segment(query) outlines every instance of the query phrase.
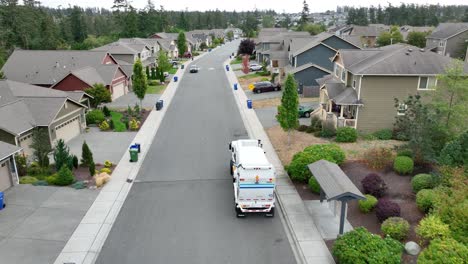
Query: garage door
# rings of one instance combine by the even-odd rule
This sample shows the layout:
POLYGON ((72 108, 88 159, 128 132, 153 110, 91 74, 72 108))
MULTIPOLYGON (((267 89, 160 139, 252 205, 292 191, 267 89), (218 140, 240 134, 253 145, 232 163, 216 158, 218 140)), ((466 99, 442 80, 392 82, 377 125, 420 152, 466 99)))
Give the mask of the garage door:
POLYGON ((80 134, 80 129, 79 116, 76 117, 58 126, 56 126, 56 136, 57 140, 62 139, 66 142, 80 134))
POLYGON ((1 161, 0 164, 0 191, 4 191, 12 186, 12 183, 11 176, 8 164, 8 161, 1 161))
POLYGON ((114 86, 113 85, 113 89, 112 100, 114 100, 119 97, 124 95, 125 93, 125 89, 124 82, 121 83, 114 86))

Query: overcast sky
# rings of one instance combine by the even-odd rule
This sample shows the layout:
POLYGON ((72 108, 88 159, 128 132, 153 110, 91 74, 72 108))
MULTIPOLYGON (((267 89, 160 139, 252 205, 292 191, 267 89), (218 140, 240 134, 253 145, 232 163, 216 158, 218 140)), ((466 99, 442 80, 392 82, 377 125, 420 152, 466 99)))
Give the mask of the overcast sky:
MULTIPOLYGON (((289 13, 293 13, 300 12, 302 8, 302 4, 303 0, 152 0, 156 6, 163 5, 166 10, 186 10, 193 11, 197 10, 201 11, 218 9, 221 10, 229 10, 244 11, 256 9, 272 9, 279 13, 285 11, 289 13)), ((325 0, 327 1, 320 0, 308 0, 309 5, 311 12, 320 12, 328 10, 335 10, 337 5, 360 6, 368 6, 372 5, 376 6, 380 4, 385 7, 389 1, 393 5, 400 5, 401 2, 420 4, 435 4, 439 3, 446 5, 467 4, 467 0, 413 0, 411 1, 399 0, 325 0)), ((43 6, 55 7, 60 6, 65 7, 69 5, 78 5, 84 7, 102 7, 110 9, 113 4, 113 0, 40 0, 43 6)), ((142 8, 147 5, 148 0, 134 0, 130 3, 137 8, 142 8)))

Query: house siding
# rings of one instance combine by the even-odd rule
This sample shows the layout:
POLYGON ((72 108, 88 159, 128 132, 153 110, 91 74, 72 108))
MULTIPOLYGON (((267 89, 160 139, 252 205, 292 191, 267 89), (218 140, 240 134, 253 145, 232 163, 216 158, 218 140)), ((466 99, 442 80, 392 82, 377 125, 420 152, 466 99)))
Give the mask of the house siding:
POLYGON ((315 79, 321 78, 330 73, 321 70, 314 67, 310 67, 302 71, 295 73, 294 76, 299 85, 300 84, 301 84, 305 86, 318 86, 318 84, 315 79))
POLYGON ((445 55, 455 58, 460 58, 464 56, 465 50, 464 51, 466 40, 468 40, 468 31, 465 32, 457 35, 447 40, 446 45, 446 51, 445 55))
POLYGON ((313 48, 308 50, 303 53, 299 54, 297 57, 297 67, 299 67, 305 64, 309 63, 313 63, 331 71, 333 68, 333 62, 329 59, 332 57, 337 53, 333 50, 323 45, 318 45, 313 48))
POLYGON ((442 54, 443 50, 443 49, 444 48, 439 46, 440 41, 443 41, 439 39, 429 38, 427 38, 426 41, 426 47, 437 47, 436 52, 442 54))
POLYGON ((114 60, 110 55, 106 55, 103 61, 103 64, 117 64, 115 60, 114 62, 114 60))
POLYGON ((359 109, 357 128, 359 132, 368 133, 383 129, 392 129, 395 121, 396 113, 394 98, 398 98, 400 100, 404 100, 410 95, 414 95, 417 93, 418 77, 403 77, 363 76, 361 87, 361 99, 364 105, 359 109))
POLYGON ((86 89, 90 88, 90 85, 87 84, 72 74, 69 74, 68 76, 63 79, 56 85, 52 88, 55 89, 65 91, 76 91, 80 90, 83 91, 86 89))
POLYGON ((66 109, 63 105, 62 107, 54 120, 50 125, 49 127, 51 140, 54 141, 56 138, 56 134, 55 127, 66 121, 74 118, 77 116, 81 115, 80 119, 80 123, 83 124, 84 120, 84 114, 85 108, 84 108, 69 101, 67 101, 67 107, 66 109), (82 111, 77 111, 77 110, 81 110, 82 111))
POLYGON ((358 48, 351 44, 336 36, 333 36, 323 41, 322 42, 327 45, 335 49, 335 50, 342 49, 358 49, 358 48))
POLYGON ((14 145, 16 145, 15 138, 15 136, 5 131, 0 129, 0 141, 8 143, 14 145))

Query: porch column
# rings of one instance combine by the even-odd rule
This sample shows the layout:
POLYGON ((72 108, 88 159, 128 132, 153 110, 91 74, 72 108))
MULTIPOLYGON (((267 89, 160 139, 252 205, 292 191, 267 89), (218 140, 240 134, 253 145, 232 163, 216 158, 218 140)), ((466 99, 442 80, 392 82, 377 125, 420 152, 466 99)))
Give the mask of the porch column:
POLYGON ((343 105, 341 105, 340 110, 340 118, 344 118, 343 117, 344 108, 343 105))
POLYGON ((328 112, 331 113, 332 111, 332 103, 330 99, 328 102, 328 112))

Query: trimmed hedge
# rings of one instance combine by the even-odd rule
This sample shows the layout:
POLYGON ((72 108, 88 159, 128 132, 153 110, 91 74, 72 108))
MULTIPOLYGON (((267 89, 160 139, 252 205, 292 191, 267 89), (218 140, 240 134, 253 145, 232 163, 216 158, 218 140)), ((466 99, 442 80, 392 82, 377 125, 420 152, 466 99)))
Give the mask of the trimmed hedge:
POLYGON ((101 110, 95 109, 96 110, 89 111, 86 116, 86 120, 87 124, 99 124, 105 120, 105 116, 103 112, 101 110))
POLYGON ((410 228, 410 225, 408 221, 400 217, 390 217, 383 222, 381 226, 382 233, 386 236, 390 236, 392 238, 400 241, 405 240, 407 236, 410 228))
POLYGON ((426 213, 430 211, 434 206, 434 203, 437 197, 437 196, 434 190, 428 189, 424 189, 419 191, 416 195, 416 203, 419 209, 424 212, 426 213))
POLYGON ((401 213, 401 211, 400 207, 397 203, 393 202, 388 199, 384 198, 383 198, 378 201, 378 202, 375 208, 376 215, 380 223, 391 217, 399 217, 401 213))
POLYGON ((447 263, 451 264, 466 263, 468 259, 468 247, 465 245, 456 241, 456 240, 449 238, 443 239, 434 239, 427 248, 423 250, 420 254, 418 258, 418 264, 428 264, 447 263))
POLYGON ((337 129, 336 134, 336 141, 339 142, 356 142, 358 134, 355 128, 347 127, 341 127, 337 129))
POLYGON ((408 157, 404 156, 398 156, 400 157, 396 157, 394 163, 393 167, 396 172, 400 174, 408 174, 413 172, 414 167, 414 163, 412 159, 408 157))
POLYGON ((381 140, 388 140, 392 139, 393 135, 393 131, 389 129, 383 129, 378 131, 377 131, 372 134, 378 139, 381 140))
POLYGON ((320 186, 317 180, 316 180, 313 176, 309 178, 308 185, 309 187, 312 191, 313 192, 317 194, 321 193, 320 192, 320 186))
POLYGON ((380 236, 372 234, 363 227, 359 227, 337 238, 332 249, 332 253, 337 259, 339 263, 344 264, 367 263, 377 263, 398 264, 400 263, 403 250, 403 245, 399 242, 391 238, 381 238, 380 236))
POLYGON ((369 194, 367 194, 365 195, 366 199, 364 200, 359 200, 358 203, 360 211, 364 213, 368 213, 373 210, 378 201, 377 198, 369 194))
POLYGON ((436 183, 433 175, 429 174, 418 174, 414 176, 411 181, 413 191, 416 193, 423 189, 430 189, 434 188, 436 183))
POLYGON ((385 183, 381 178, 380 176, 375 173, 370 173, 364 179, 363 178, 361 182, 363 189, 364 193, 374 195, 372 196, 378 197, 382 197, 385 193, 387 187, 385 183))

